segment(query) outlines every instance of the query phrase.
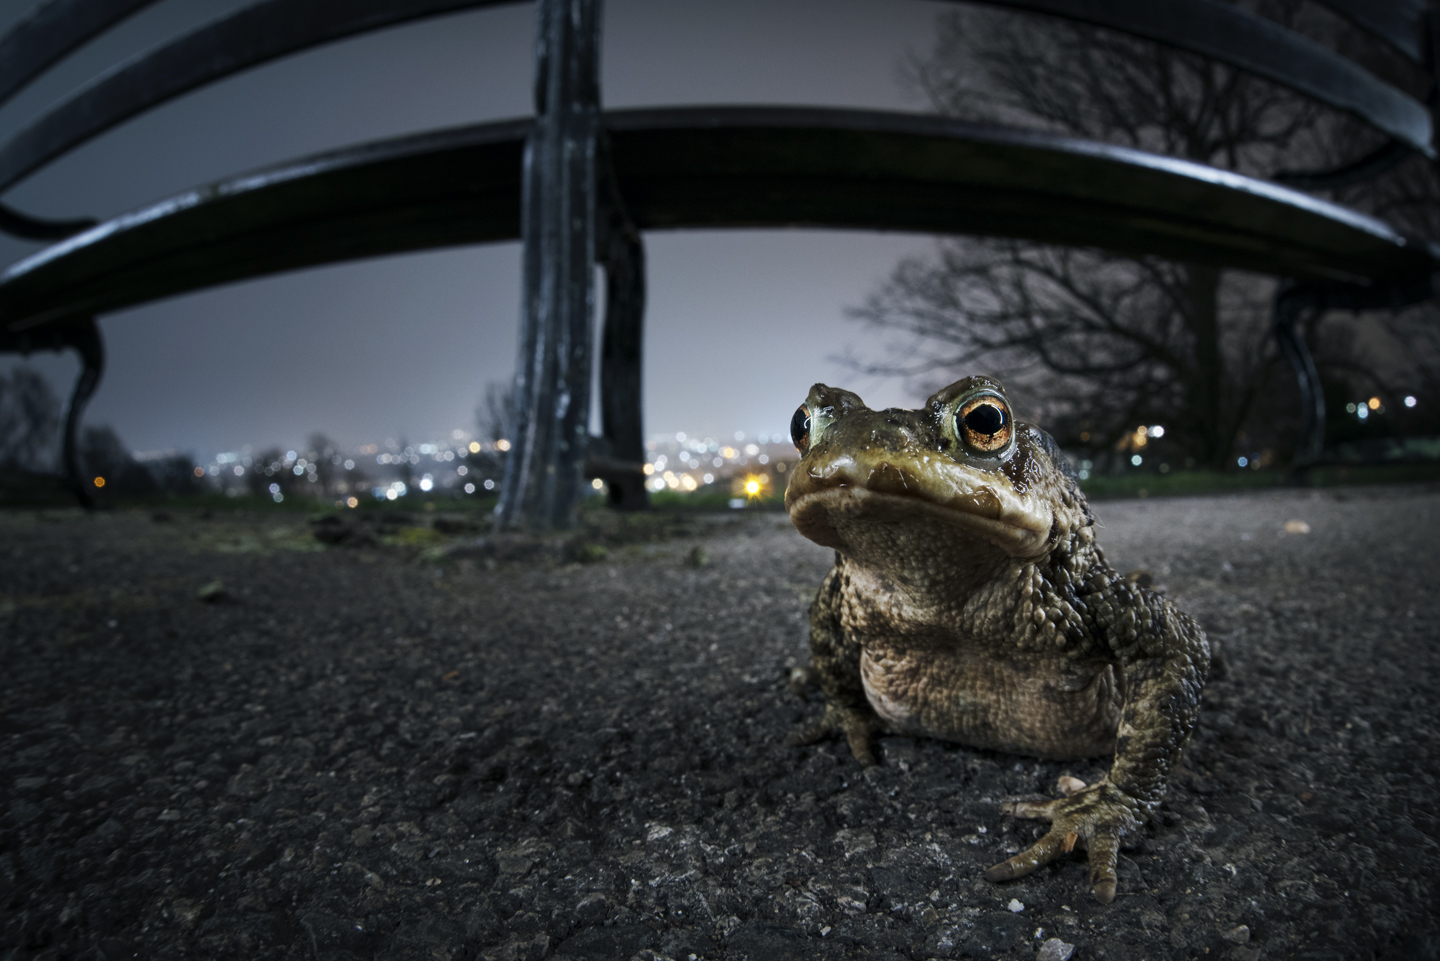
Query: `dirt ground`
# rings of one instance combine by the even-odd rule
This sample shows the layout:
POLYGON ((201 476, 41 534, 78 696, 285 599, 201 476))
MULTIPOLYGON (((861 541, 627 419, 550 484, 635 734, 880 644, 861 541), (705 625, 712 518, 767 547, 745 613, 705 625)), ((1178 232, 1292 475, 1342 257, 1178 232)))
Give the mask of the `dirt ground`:
POLYGON ((1121 859, 1119 897, 1107 908, 1091 899, 1081 852, 1020 881, 990 885, 980 872, 1039 835, 1039 826, 999 815, 1003 797, 1054 790, 1057 775, 1098 778, 1106 762, 1045 763, 926 740, 886 738, 883 766, 862 771, 840 742, 789 748, 784 736, 821 710, 787 692, 786 669, 805 658, 804 611, 830 559, 774 513, 694 519, 656 543, 616 536, 526 554, 524 544, 483 542, 456 526, 328 530, 328 547, 295 515, 12 512, 0 516, 0 958, 594 959, 1021 958, 1434 959, 1437 955, 1437 665, 1440 661, 1440 488, 1410 486, 1099 503, 1103 544, 1117 569, 1145 568, 1204 625, 1221 653, 1190 753, 1144 843, 1121 859))

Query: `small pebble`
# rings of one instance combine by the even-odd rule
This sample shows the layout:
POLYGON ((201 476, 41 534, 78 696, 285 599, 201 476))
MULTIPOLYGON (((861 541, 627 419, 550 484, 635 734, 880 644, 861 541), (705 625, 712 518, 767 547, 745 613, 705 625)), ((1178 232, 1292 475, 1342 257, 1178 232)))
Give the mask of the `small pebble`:
POLYGON ((1057 781, 1057 788, 1063 796, 1069 796, 1085 789, 1087 785, 1084 781, 1069 775, 1061 775, 1057 781))
POLYGON ((1248 942, 1250 938, 1250 930, 1247 925, 1241 924, 1228 931, 1222 933, 1222 938, 1227 941, 1236 944, 1244 944, 1248 942))
POLYGON ((229 595, 222 581, 214 580, 199 588, 196 595, 200 602, 214 604, 228 599, 229 595))
POLYGON ((1073 954, 1075 949, 1074 945, 1063 941, 1059 938, 1050 938, 1042 943, 1036 957, 1038 961, 1069 961, 1073 954))
POLYGON ((1025 905, 1017 899, 1012 899, 1009 903, 1008 907, 1011 912, 1018 913, 1025 911, 1025 905))

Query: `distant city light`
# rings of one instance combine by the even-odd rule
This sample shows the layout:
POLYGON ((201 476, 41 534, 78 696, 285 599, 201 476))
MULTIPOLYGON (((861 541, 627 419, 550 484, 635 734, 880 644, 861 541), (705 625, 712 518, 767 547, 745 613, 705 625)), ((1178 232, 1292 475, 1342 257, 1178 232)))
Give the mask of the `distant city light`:
POLYGON ((286 452, 286 461, 294 461, 297 456, 296 452, 292 450, 286 452))
POLYGON ((1243 468, 1248 465, 1248 458, 1244 456, 1237 457, 1237 465, 1243 468))
POLYGON ((471 441, 468 446, 469 453, 478 453, 481 449, 480 443, 476 441, 471 441))
POLYGON ((485 490, 493 490, 495 487, 495 481, 492 479, 486 479, 483 484, 485 490))
POLYGON ((355 496, 350 496, 346 498, 345 504, 350 508, 354 508, 358 507, 359 501, 355 496))
POLYGON ((1417 404, 1417 399, 1411 395, 1404 396, 1404 405, 1408 408, 1414 408, 1417 404))
POLYGON ((594 478, 591 483, 592 488, 598 491, 604 487, 604 482, 599 478, 594 478))
POLYGON ((745 440, 745 433, 742 431, 736 431, 734 434, 734 438, 737 442, 745 440))
POLYGON ((464 486, 465 493, 469 494, 473 494, 475 491, 475 485, 472 483, 466 483, 464 486))
POLYGON ((505 439, 500 439, 495 442, 495 449, 502 452, 510 450, 511 445, 509 441, 505 439))
POLYGON ((1160 438, 1164 436, 1165 428, 1160 425, 1153 425, 1148 428, 1148 433, 1151 438, 1160 438))
POLYGON ((196 466, 194 469, 194 474, 197 478, 205 476, 205 468, 196 466))
POLYGON ((1363 420, 1367 419, 1370 412, 1368 407, 1363 404, 1357 405, 1356 414, 1359 420, 1363 420))
POLYGON ((1142 456, 1138 454, 1134 454, 1130 459, 1132 466, 1140 466, 1143 462, 1142 456))
POLYGON ((1371 410, 1378 410, 1381 405, 1381 400, 1377 397, 1373 397, 1368 400, 1367 405, 1371 410))
POLYGON ((714 475, 707 472, 702 477, 704 483, 708 485, 714 482, 714 475))
POLYGON ((97 476, 93 479, 93 483, 96 488, 103 488, 107 482, 103 476, 97 476))
POLYGON ((237 464, 232 469, 235 476, 242 476, 244 473, 244 466, 237 464))
POLYGON ((468 467, 462 464, 456 468, 457 475, 461 476, 465 476, 468 472, 468 467))
POLYGON ((278 503, 283 502, 284 498, 283 493, 276 492, 272 494, 272 498, 274 502, 278 503))
POLYGON ((271 483, 268 488, 269 491, 272 495, 280 492, 280 486, 276 483, 271 483))
POLYGON ((422 492, 427 492, 431 491, 434 485, 433 477, 429 474, 425 474, 419 482, 419 486, 422 492))
POLYGON ((343 464, 344 468, 348 471, 354 469, 355 463, 352 459, 346 459, 343 464))

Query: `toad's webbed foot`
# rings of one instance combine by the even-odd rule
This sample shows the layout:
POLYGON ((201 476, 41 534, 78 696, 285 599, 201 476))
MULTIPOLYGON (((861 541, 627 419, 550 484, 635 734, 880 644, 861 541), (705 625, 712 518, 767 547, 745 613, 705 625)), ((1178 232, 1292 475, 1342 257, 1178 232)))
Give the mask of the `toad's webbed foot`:
POLYGON ((819 722, 792 733, 787 740, 793 746, 813 744, 834 733, 843 733, 855 758, 864 765, 873 765, 878 763, 873 744, 873 736, 887 732, 884 723, 872 710, 839 707, 827 702, 824 716, 819 722))
POLYGON ((1091 881, 1095 898, 1104 905, 1112 902, 1116 893, 1118 852, 1123 841, 1133 836, 1141 825, 1140 805, 1108 781, 1102 780, 1067 796, 1054 800, 1011 799, 1002 806, 1002 813, 1019 817, 1050 821, 1051 830, 1027 850, 986 870, 985 879, 998 882, 1024 876, 1072 849, 1079 840, 1088 851, 1091 881))

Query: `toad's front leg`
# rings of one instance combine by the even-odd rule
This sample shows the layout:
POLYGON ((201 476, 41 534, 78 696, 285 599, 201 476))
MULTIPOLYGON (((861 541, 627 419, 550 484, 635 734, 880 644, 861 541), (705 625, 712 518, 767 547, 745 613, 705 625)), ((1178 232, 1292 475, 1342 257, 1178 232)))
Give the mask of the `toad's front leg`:
MULTIPOLYGON (((877 763, 873 742, 875 735, 888 731, 884 721, 875 713, 866 696, 860 669, 861 647, 854 639, 846 635, 841 626, 840 612, 843 575, 838 564, 825 578, 810 609, 810 644, 812 665, 805 675, 818 681, 825 698, 825 712, 821 720, 792 734, 788 743, 799 745, 814 743, 834 733, 844 734, 854 757, 863 764, 872 765, 877 763)), ((792 678, 792 686, 796 680, 803 687, 804 678, 792 678)))
POLYGON ((1195 727, 1201 688, 1209 665, 1209 648, 1202 631, 1188 616, 1149 591, 1115 579, 1089 600, 1098 626, 1121 666, 1125 682, 1126 702, 1118 730, 1114 763, 1107 777, 1071 796, 1048 802, 1008 801, 1003 813, 1050 821, 1051 830, 1028 850, 988 869, 984 875, 994 882, 1024 876, 1083 842, 1089 854, 1090 878, 1097 901, 1110 904, 1116 894, 1118 849, 1133 836, 1159 805, 1169 775, 1195 727))

